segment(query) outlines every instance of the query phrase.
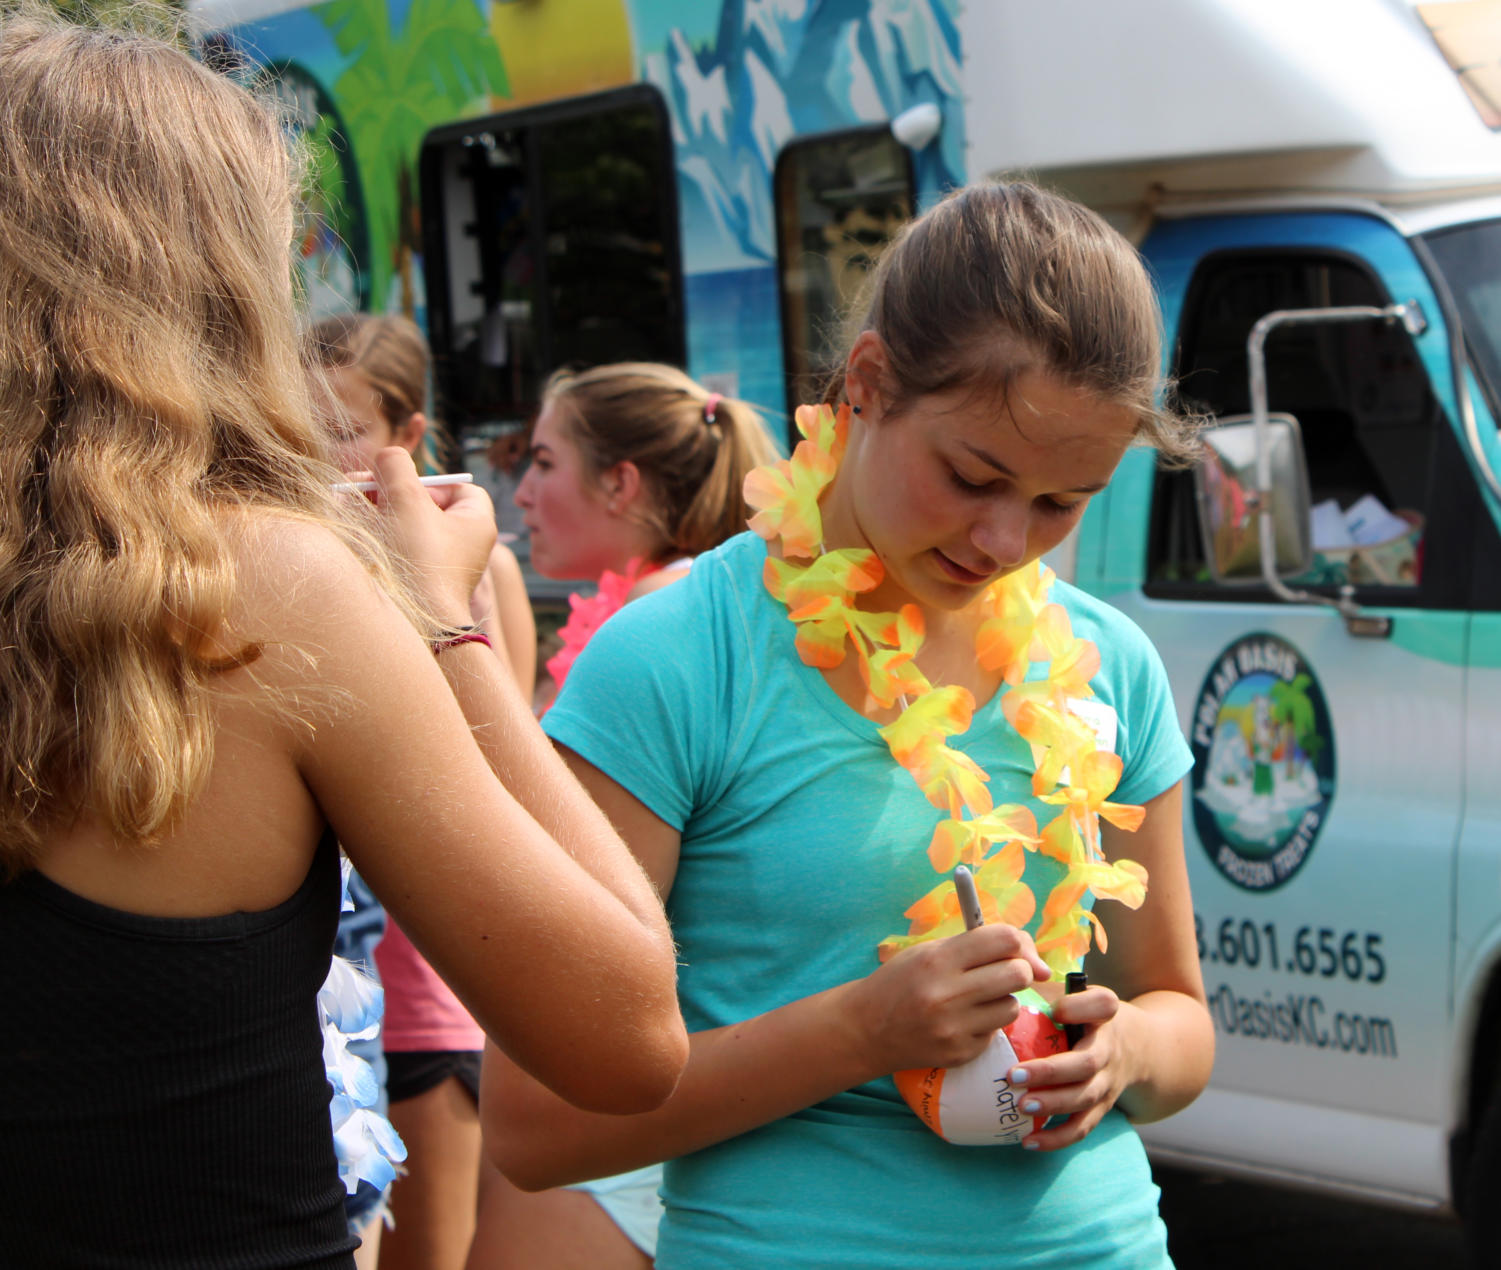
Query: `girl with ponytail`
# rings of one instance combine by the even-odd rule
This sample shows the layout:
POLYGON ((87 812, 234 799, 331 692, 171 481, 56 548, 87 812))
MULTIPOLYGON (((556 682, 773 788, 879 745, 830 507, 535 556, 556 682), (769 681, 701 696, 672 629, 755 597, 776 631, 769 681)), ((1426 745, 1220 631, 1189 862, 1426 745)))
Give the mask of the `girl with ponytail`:
POLYGON ((753 406, 707 390, 678 368, 658 363, 618 363, 579 372, 557 371, 546 385, 530 451, 532 462, 515 496, 531 536, 531 565, 545 577, 595 581, 600 591, 591 601, 573 597, 573 614, 562 632, 565 648, 546 665, 559 688, 587 637, 621 604, 683 577, 693 558, 742 531, 747 511, 741 491, 747 473, 775 457, 775 445, 753 406))
MULTIPOLYGON (((1128 617, 1043 566, 1135 444, 1174 460, 1193 454, 1195 423, 1172 408, 1153 284, 1132 246, 1092 211, 1026 182, 985 182, 946 195, 909 223, 882 255, 826 400, 796 410, 797 449, 747 479, 748 531, 698 558, 686 579, 612 617, 576 663, 542 726, 668 899, 691 1051, 684 1077, 658 1110, 616 1117, 580 1113, 489 1050, 481 1110, 489 1157, 517 1186, 535 1190, 664 1161, 655 1263, 662 1270, 781 1266, 884 1270, 1087 1265, 1093 1270, 1170 1270, 1148 1159, 1133 1126, 1180 1111, 1207 1083, 1215 1045, 1196 948, 1183 841, 1183 778, 1192 762, 1160 657, 1128 617)), ((657 539, 655 561, 673 549, 681 520, 657 539)), ((536 1255, 532 1265, 594 1264, 536 1255)))

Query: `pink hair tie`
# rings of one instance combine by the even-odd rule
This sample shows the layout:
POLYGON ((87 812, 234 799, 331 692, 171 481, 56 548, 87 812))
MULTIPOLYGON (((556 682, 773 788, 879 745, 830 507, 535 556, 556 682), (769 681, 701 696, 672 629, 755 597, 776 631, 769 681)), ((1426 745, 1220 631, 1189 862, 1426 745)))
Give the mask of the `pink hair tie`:
POLYGON ((460 627, 446 633, 431 644, 432 652, 436 656, 449 649, 469 643, 479 643, 493 650, 493 645, 489 636, 476 627, 460 627))
POLYGON ((716 420, 717 407, 723 399, 721 394, 716 392, 709 394, 704 403, 703 410, 703 417, 706 424, 714 424, 716 420))

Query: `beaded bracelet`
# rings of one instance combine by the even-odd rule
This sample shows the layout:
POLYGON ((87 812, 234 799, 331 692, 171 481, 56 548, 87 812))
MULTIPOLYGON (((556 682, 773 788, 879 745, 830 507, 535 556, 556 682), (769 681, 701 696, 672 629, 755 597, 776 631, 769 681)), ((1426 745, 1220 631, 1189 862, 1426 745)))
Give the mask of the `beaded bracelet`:
POLYGON ((476 626, 454 628, 450 633, 434 641, 431 646, 435 656, 448 649, 469 643, 482 643, 485 647, 493 649, 493 645, 489 636, 476 626))

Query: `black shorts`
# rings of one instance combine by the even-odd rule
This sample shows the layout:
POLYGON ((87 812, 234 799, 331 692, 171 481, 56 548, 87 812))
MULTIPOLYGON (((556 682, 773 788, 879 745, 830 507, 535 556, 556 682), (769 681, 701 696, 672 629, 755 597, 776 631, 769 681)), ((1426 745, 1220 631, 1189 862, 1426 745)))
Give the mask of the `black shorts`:
POLYGON ((394 1103, 416 1097, 436 1087, 450 1076, 456 1076, 477 1104, 481 1063, 481 1051, 397 1051, 386 1053, 388 1101, 394 1103))

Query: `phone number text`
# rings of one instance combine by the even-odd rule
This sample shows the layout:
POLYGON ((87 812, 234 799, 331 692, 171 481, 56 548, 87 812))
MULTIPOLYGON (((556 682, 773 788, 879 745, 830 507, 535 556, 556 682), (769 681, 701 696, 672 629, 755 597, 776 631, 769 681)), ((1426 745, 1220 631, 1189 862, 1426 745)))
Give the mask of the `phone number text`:
POLYGON ((1243 966, 1249 969, 1264 968, 1285 973, 1376 984, 1384 981, 1387 971, 1380 934, 1303 925, 1290 938, 1273 923, 1226 917, 1216 924, 1194 914, 1198 953, 1202 962, 1225 966, 1243 966))

